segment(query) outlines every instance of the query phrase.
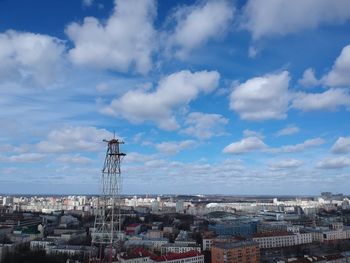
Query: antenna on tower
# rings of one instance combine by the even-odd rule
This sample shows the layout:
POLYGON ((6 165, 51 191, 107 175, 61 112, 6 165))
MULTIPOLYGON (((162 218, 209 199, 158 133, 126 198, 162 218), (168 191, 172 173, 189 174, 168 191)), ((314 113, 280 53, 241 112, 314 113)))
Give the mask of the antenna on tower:
POLYGON ((90 261, 101 262, 112 262, 117 253, 120 251, 121 245, 121 213, 120 209, 121 179, 121 160, 126 154, 120 152, 120 145, 125 143, 115 138, 115 131, 114 134, 113 139, 109 140, 102 140, 107 143, 107 150, 101 176, 101 194, 98 199, 98 203, 97 212, 95 217, 94 228, 92 234, 92 245, 99 246, 99 254, 98 258, 90 259, 90 261))

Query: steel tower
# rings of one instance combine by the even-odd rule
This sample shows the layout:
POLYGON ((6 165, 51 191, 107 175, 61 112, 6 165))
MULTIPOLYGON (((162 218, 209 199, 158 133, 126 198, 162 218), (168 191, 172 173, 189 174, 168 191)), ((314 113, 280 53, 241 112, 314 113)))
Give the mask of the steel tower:
POLYGON ((104 140, 107 144, 107 149, 101 177, 101 194, 98 199, 97 209, 92 236, 92 245, 99 246, 99 253, 98 257, 93 259, 93 261, 102 262, 112 262, 115 254, 120 250, 120 246, 121 220, 120 204, 121 182, 121 166, 120 168, 121 161, 125 154, 120 152, 120 146, 123 142, 114 138, 111 140, 104 140))

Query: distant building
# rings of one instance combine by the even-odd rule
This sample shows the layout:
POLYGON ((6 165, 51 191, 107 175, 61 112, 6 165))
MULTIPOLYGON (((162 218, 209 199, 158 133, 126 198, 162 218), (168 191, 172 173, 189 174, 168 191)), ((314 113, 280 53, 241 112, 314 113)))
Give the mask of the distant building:
POLYGON ((151 258, 152 262, 156 263, 160 263, 164 262, 169 263, 204 263, 204 255, 200 253, 197 251, 188 251, 190 252, 182 253, 169 253, 169 254, 151 258))
POLYGON ((183 213, 184 211, 184 202, 181 200, 180 200, 176 202, 176 212, 179 213, 183 213))
POLYGON ((94 255, 93 256, 97 254, 97 248, 92 246, 83 246, 63 245, 58 245, 56 246, 48 246, 46 249, 46 254, 51 255, 64 255, 72 257, 72 256, 76 256, 86 258, 90 256, 90 255, 94 255))
POLYGON ((0 262, 2 262, 5 256, 9 253, 13 253, 15 249, 15 245, 13 244, 0 244, 0 262))
POLYGON ((221 242, 213 244, 211 248, 211 262, 214 263, 258 263, 260 260, 260 251, 258 243, 251 241, 242 241, 240 242, 221 242))
POLYGON ((164 262, 169 263, 204 263, 204 255, 196 251, 191 251, 184 253, 170 253, 161 256, 157 256, 142 248, 139 248, 127 254, 125 253, 121 255, 119 259, 120 263, 160 263, 164 262))
POLYGON ((191 251, 196 251, 201 252, 201 247, 197 245, 192 245, 173 243, 170 243, 162 245, 161 250, 162 254, 173 253, 183 253, 191 251))
POLYGON ((295 234, 291 232, 280 232, 282 233, 275 232, 277 233, 272 233, 256 234, 252 239, 258 243, 260 248, 270 248, 285 247, 298 245, 312 243, 312 234, 310 233, 303 233, 295 234))
POLYGON ((250 237, 256 233, 257 231, 257 222, 254 221, 250 222, 246 222, 236 221, 238 222, 222 223, 213 225, 209 225, 208 229, 211 231, 215 232, 216 235, 239 236, 246 237, 250 237))
POLYGON ((135 235, 140 233, 141 231, 141 224, 133 223, 135 224, 131 224, 126 227, 126 234, 129 235, 135 235))
POLYGON ((311 232, 313 240, 314 241, 323 243, 324 242, 330 242, 345 239, 350 239, 350 228, 345 228, 343 229, 339 229, 335 230, 331 229, 317 229, 311 230, 311 232))

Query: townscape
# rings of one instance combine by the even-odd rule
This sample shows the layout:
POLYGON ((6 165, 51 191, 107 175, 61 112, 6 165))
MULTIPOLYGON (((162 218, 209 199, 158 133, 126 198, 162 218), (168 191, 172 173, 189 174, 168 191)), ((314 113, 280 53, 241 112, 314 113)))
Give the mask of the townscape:
POLYGON ((350 263, 350 0, 37 0, 0 0, 0 263, 350 263))
MULTIPOLYGON (((121 206, 123 218, 122 229, 122 250, 118 257, 119 262, 127 263, 150 262, 194 263, 212 262, 350 262, 350 205, 347 196, 325 192, 319 196, 311 197, 260 197, 206 196, 123 196, 121 206)), ((91 232, 94 222, 97 200, 96 196, 1 196, 0 201, 0 256, 1 262, 15 262, 22 256, 37 258, 35 262, 88 262, 89 257, 96 252, 96 248, 91 246, 91 232)))

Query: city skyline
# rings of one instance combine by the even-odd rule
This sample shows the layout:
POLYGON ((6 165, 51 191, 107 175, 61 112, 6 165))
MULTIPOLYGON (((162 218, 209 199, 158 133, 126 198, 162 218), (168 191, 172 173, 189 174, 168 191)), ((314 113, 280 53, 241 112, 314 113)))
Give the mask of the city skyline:
POLYGON ((245 1, 124 1, 116 0, 36 1, 2 0, 0 4, 0 118, 0 193, 12 194, 99 194, 98 187, 106 149, 103 139, 111 139, 114 133, 125 142, 121 150, 127 154, 122 163, 123 194, 221 194, 244 195, 316 195, 325 191, 349 194, 350 173, 350 2, 339 0, 336 5, 330 0, 291 1, 285 2, 249 0, 245 1))

